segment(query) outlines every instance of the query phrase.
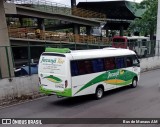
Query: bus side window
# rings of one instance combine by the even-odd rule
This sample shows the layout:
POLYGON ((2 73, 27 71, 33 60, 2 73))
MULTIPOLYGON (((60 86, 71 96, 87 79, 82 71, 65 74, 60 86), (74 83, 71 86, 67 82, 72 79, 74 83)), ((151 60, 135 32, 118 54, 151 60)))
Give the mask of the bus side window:
POLYGON ((103 59, 93 59, 92 62, 94 74, 96 72, 100 72, 104 71, 104 66, 103 59))
POLYGON ((105 70, 112 70, 116 68, 115 59, 116 58, 105 58, 104 63, 105 61, 105 70))
POLYGON ((81 75, 85 74, 86 70, 85 69, 85 64, 83 60, 79 61, 78 60, 78 65, 79 75, 81 75))
POLYGON ((121 68, 125 68, 125 64, 124 59, 123 57, 118 57, 120 58, 116 58, 116 63, 117 69, 121 68))
POLYGON ((132 67, 133 65, 132 57, 126 57, 126 67, 132 67))
POLYGON ((88 74, 93 73, 93 69, 91 60, 82 60, 78 61, 78 67, 79 75, 88 74))
POLYGON ((77 61, 71 61, 71 75, 73 76, 77 76, 79 74, 78 71, 77 61))
POLYGON ((84 65, 83 65, 85 69, 85 74, 88 74, 93 73, 93 69, 91 60, 84 60, 84 65))

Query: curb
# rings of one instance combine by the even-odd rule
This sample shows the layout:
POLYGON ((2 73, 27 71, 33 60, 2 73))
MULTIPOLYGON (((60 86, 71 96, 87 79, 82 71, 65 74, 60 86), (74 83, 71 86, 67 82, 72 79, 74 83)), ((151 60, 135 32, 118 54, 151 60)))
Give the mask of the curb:
POLYGON ((23 95, 20 97, 11 98, 7 99, 6 98, 2 100, 0 100, 0 108, 1 108, 12 105, 25 102, 28 101, 29 101, 39 98, 43 97, 46 95, 39 93, 37 93, 33 95, 23 95))

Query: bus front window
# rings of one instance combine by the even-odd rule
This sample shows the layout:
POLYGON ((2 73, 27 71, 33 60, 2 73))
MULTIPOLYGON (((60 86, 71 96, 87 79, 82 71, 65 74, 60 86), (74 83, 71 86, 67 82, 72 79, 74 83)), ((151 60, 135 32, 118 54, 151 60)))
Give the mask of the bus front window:
POLYGON ((126 42, 125 39, 126 38, 114 38, 113 41, 113 47, 118 48, 126 48, 126 43, 124 42, 126 42))
POLYGON ((113 41, 114 42, 116 43, 121 42, 125 42, 125 39, 123 38, 114 38, 113 41))

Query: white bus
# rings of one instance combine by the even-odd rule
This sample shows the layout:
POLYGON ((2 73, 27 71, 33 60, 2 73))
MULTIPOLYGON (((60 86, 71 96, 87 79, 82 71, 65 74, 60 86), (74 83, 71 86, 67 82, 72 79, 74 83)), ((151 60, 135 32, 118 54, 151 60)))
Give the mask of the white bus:
POLYGON ((48 95, 55 94, 58 96, 64 96, 69 97, 85 95, 91 94, 95 94, 97 99, 100 99, 103 95, 104 91, 106 91, 124 86, 129 85, 133 87, 136 87, 139 80, 140 74, 140 64, 135 53, 128 49, 105 48, 103 49, 81 50, 70 51, 69 49, 46 48, 45 52, 41 56, 39 62, 39 67, 38 72, 40 84, 40 91, 48 95))
POLYGON ((145 57, 151 53, 151 44, 150 39, 149 37, 139 36, 115 36, 114 38, 113 36, 112 43, 112 47, 119 48, 128 48, 134 51, 140 56, 141 56, 145 57))

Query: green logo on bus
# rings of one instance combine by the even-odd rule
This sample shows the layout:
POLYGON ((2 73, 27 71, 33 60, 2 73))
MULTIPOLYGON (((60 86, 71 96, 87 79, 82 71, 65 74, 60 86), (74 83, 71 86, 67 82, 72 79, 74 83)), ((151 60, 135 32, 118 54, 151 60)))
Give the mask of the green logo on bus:
POLYGON ((61 83, 63 81, 61 79, 52 75, 44 77, 45 78, 52 82, 57 83, 61 83))
POLYGON ((110 78, 117 77, 119 75, 119 71, 113 73, 109 72, 108 73, 108 80, 110 78))
POLYGON ((50 64, 56 63, 57 58, 56 60, 56 58, 52 59, 47 59, 43 57, 42 56, 41 64, 43 62, 48 63, 52 63, 50 64))

